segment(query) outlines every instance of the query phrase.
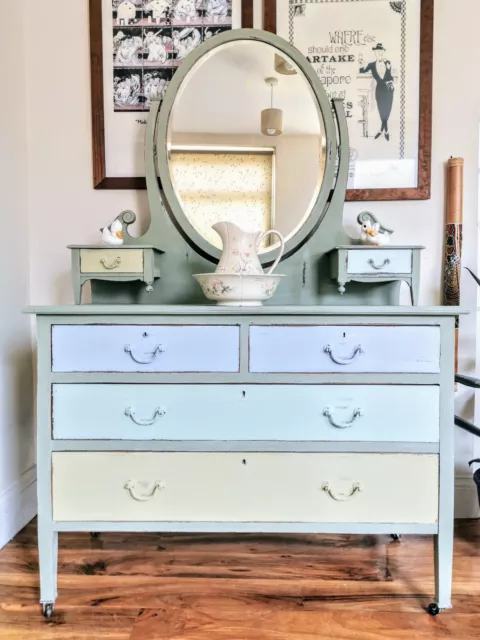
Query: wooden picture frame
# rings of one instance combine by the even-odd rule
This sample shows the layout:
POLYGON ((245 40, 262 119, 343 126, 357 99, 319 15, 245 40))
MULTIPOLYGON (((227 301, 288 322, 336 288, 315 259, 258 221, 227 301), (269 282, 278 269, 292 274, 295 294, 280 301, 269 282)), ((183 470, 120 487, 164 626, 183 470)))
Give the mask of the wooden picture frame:
MULTIPOLYGON (((420 0, 420 60, 419 75, 421 79, 419 89, 418 151, 417 176, 417 187, 385 188, 347 189, 346 201, 382 201, 405 200, 425 200, 431 198, 431 151, 432 129, 432 93, 433 59, 434 7, 434 0, 420 0)), ((277 0, 264 0, 264 29, 272 33, 277 33, 277 0)))
MULTIPOLYGON (((89 0, 90 46, 91 88, 92 138, 93 166, 93 187, 98 190, 111 189, 117 190, 126 189, 146 189, 146 182, 144 177, 111 177, 107 175, 106 162, 105 113, 103 44, 103 21, 102 0, 89 0)), ((241 23, 244 28, 253 28, 253 0, 238 0, 241 4, 241 23)))

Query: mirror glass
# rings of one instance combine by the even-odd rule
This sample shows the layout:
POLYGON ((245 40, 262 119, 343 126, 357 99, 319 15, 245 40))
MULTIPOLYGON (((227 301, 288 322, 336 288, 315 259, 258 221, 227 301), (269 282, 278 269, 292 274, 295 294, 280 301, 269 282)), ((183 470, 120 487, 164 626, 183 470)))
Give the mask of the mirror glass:
MULTIPOLYGON (((245 231, 277 229, 288 239, 298 230, 310 214, 322 184, 326 161, 324 123, 311 87, 300 69, 281 52, 269 44, 253 40, 241 40, 221 45, 202 57, 192 68, 183 81, 177 94, 170 117, 167 142, 170 174, 176 195, 191 225, 210 243, 221 249, 221 240, 211 226, 216 222, 224 220, 233 222, 245 231)), ((277 238, 269 235, 261 250, 270 249, 277 238)))

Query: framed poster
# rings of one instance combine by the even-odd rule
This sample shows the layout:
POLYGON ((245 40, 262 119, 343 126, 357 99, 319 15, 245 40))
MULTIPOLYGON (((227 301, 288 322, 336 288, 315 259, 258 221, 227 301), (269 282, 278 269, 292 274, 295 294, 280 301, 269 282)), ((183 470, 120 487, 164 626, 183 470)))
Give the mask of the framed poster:
POLYGON ((308 58, 330 97, 342 97, 348 124, 350 143, 350 162, 347 201, 430 199, 433 35, 433 0, 265 0, 264 28, 278 34, 295 46, 308 58))
POLYGON ((206 39, 228 29, 253 26, 253 0, 89 0, 90 16, 90 40, 93 163, 94 189, 145 189, 144 150, 145 126, 152 98, 162 98, 174 73, 190 51, 206 39))

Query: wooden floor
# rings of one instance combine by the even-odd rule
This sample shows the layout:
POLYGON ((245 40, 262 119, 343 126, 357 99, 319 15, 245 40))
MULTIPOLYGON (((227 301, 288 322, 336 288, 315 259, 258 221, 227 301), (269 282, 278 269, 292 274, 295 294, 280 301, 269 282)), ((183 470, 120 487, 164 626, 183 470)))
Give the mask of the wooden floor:
POLYGON ((0 552, 0 640, 85 640, 371 640, 480 639, 480 522, 460 521, 456 527, 453 609, 433 618, 424 612, 433 594, 432 538, 408 536, 396 542, 386 536, 220 535, 101 534, 97 539, 85 534, 60 534, 59 597, 54 617, 44 620, 39 609, 38 566, 35 523, 31 524, 0 552))

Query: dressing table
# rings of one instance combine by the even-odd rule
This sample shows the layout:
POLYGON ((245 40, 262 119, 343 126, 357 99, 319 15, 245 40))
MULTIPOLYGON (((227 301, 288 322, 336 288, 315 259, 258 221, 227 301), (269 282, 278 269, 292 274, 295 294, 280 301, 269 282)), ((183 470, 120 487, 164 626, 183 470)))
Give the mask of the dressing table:
MULTIPOLYGON (((133 216, 123 220, 125 244, 153 246, 155 267, 161 275, 148 294, 142 281, 92 280, 92 304, 30 308, 37 317, 38 355, 38 521, 41 597, 44 615, 52 615, 57 594, 56 572, 58 534, 67 531, 136 531, 430 534, 435 541, 436 591, 431 614, 451 606, 453 530, 453 379, 455 308, 398 307, 399 282, 351 282, 342 296, 330 272, 329 254, 335 247, 352 244, 341 224, 348 169, 348 133, 341 100, 330 102, 313 69, 299 52, 277 36, 254 30, 234 30, 213 37, 193 51, 175 74, 162 105, 154 102, 148 119, 146 140, 146 169, 151 225, 140 239, 127 233, 133 216), (285 150, 295 137, 319 147, 319 163, 301 190, 309 189, 308 198, 297 212, 275 191, 275 224, 286 236, 286 252, 276 271, 285 276, 274 298, 259 307, 229 307, 207 303, 193 275, 213 271, 221 248, 205 238, 196 211, 182 195, 170 166, 174 145, 223 153, 225 145, 243 155, 259 149, 260 110, 265 106, 264 73, 272 74, 275 54, 287 59, 298 73, 283 77, 284 129, 274 147, 278 172, 283 161, 300 162, 285 150), (224 90, 226 104, 211 93, 224 90), (283 203, 290 216, 282 216, 283 203)), ((269 244, 260 255, 263 267, 273 264, 278 247, 269 244)))

